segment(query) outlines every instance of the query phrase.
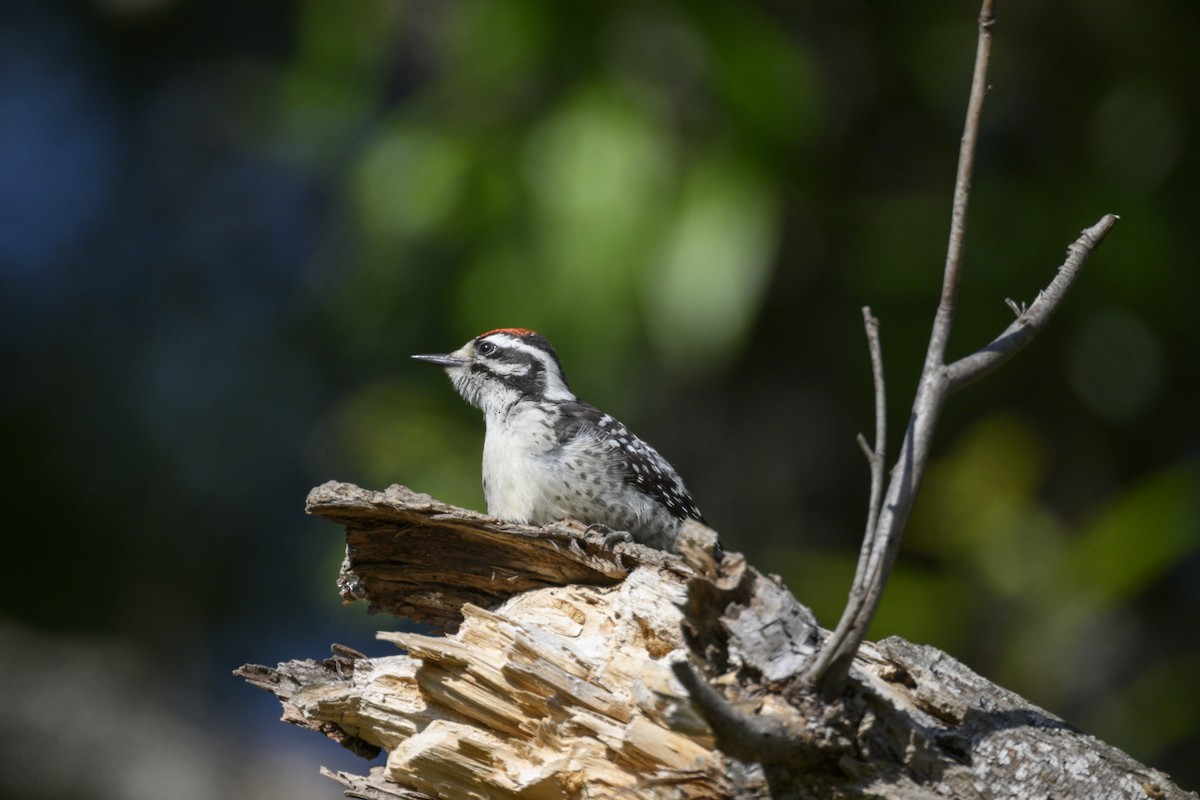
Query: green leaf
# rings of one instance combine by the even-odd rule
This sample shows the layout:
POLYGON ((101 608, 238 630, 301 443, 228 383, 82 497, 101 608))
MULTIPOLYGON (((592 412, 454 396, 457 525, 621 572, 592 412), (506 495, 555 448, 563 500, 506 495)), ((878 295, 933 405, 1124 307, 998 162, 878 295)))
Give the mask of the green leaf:
POLYGON ((1108 604, 1131 596, 1158 578, 1182 556, 1200 546, 1200 476, 1195 468, 1179 467, 1161 472, 1137 484, 1120 497, 1069 546, 1063 557, 1063 566, 1069 570, 1063 577, 1098 604, 1108 604))
POLYGON ((654 343, 672 364, 709 369, 718 367, 739 352, 759 311, 768 284, 778 242, 779 203, 772 186, 747 165, 729 156, 717 156, 700 163, 688 176, 677 216, 668 233, 663 255, 643 282, 646 323, 654 343))

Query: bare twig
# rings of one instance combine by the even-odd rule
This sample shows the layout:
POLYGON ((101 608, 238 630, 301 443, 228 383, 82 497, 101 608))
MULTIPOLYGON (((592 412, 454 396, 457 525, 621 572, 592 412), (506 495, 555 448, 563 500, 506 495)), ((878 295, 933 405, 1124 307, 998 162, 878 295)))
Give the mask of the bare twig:
POLYGON ((925 372, 941 367, 955 315, 966 231, 966 223, 983 105, 987 90, 987 72, 990 61, 994 20, 994 0, 983 0, 979 18, 979 33, 974 71, 960 148, 952 211, 951 224, 941 297, 931 336, 925 364, 925 372))
POLYGON ((830 742, 822 740, 799 719, 789 720, 777 715, 753 715, 744 713, 730 704, 685 661, 672 663, 672 670, 713 730, 724 752, 747 761, 787 765, 801 768, 823 761, 832 761, 830 742))
MULTIPOLYGON (((874 526, 868 528, 846 608, 836 628, 808 669, 807 681, 828 691, 839 689, 847 677, 852 660, 874 616, 891 569, 927 463, 931 440, 945 398, 953 391, 997 368, 1043 328, 1091 253, 1117 220, 1109 214, 1089 229, 1070 247, 1067 259, 1052 282, 1003 334, 979 352, 946 366, 943 359, 956 312, 974 160, 984 99, 994 20, 994 0, 983 0, 979 20, 979 36, 972 84, 960 150, 949 241, 941 295, 912 411, 898 459, 881 506, 876 501, 873 470, 872 502, 869 519, 878 511, 874 526)), ((877 382, 877 406, 880 392, 877 382)))
POLYGON ((949 393, 953 392, 990 373, 1009 359, 1035 336, 1048 322, 1090 255, 1120 218, 1109 213, 1094 225, 1084 230, 1078 239, 1068 247, 1068 257, 1059 268, 1057 275, 1028 308, 1023 308, 1018 318, 995 339, 982 349, 945 367, 949 393))
POLYGON ((853 585, 861 585, 870 553, 874 546, 878 518, 884 485, 884 476, 886 465, 886 397, 878 320, 873 316, 869 307, 862 309, 870 356, 875 396, 875 433, 873 450, 867 443, 865 438, 860 433, 857 440, 865 455, 870 469, 871 481, 867 519, 862 546, 853 585))
POLYGON ((873 316, 869 307, 863 307, 863 313, 865 330, 867 335, 872 371, 875 398, 875 440, 874 449, 870 459, 871 483, 867 528, 868 534, 876 528, 883 490, 883 484, 886 459, 886 395, 881 347, 879 335, 879 320, 873 316))

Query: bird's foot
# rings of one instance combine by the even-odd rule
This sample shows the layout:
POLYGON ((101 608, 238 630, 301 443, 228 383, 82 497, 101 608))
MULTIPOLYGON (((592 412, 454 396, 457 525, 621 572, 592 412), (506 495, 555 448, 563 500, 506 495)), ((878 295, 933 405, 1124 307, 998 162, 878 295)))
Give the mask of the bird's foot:
POLYGON ((633 541, 632 533, 625 531, 614 530, 603 524, 599 523, 594 523, 586 526, 585 533, 599 533, 603 535, 603 547, 610 549, 620 543, 628 543, 633 541))

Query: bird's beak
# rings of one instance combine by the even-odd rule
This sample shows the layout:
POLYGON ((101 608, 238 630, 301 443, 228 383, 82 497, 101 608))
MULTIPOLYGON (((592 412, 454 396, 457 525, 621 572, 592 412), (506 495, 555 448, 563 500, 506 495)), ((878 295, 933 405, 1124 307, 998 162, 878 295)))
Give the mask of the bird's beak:
POLYGON ((451 354, 441 355, 434 354, 430 355, 414 355, 410 357, 416 360, 440 366, 447 367, 461 366, 467 362, 463 359, 451 354))

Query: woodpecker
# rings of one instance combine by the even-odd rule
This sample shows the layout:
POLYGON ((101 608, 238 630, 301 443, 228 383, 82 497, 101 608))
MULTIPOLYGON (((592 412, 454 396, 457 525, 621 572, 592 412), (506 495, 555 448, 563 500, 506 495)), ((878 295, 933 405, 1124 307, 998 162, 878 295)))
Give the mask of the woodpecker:
POLYGON ((529 329, 503 328, 482 334, 446 355, 413 355, 414 359, 444 367, 455 388, 469 404, 483 412, 486 424, 482 469, 484 493, 489 513, 503 520, 540 526, 569 517, 614 533, 626 531, 633 540, 664 550, 674 550, 676 536, 685 519, 705 521, 679 475, 657 451, 629 431, 621 422, 576 397, 570 390, 555 349, 545 337, 529 329))

